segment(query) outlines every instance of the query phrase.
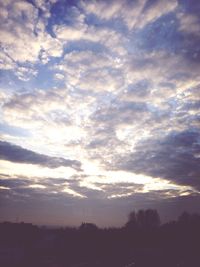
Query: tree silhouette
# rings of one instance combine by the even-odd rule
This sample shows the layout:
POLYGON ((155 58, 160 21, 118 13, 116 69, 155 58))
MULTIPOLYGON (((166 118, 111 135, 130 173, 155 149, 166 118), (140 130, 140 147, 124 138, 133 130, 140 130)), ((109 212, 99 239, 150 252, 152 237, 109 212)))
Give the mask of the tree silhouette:
POLYGON ((190 223, 191 219, 191 215, 188 213, 187 212, 183 212, 178 218, 178 223, 182 225, 188 225, 190 223))
POLYGON ((83 231, 89 231, 87 232, 94 231, 98 230, 98 228, 95 224, 91 223, 84 223, 84 222, 80 225, 79 229, 83 231))
POLYGON ((136 228, 137 226, 137 222, 136 215, 135 211, 132 211, 128 216, 128 221, 125 226, 127 228, 136 228))
POLYGON ((62 267, 66 266, 73 267, 77 266, 92 267, 110 266, 119 267, 125 266, 156 267, 173 267, 177 266, 186 267, 200 267, 200 261, 199 253, 200 243, 200 214, 195 214, 183 213, 176 221, 170 222, 160 225, 160 219, 156 210, 152 209, 144 210, 132 211, 129 215, 126 227, 118 228, 98 228, 94 223, 82 223, 79 228, 49 228, 37 227, 31 224, 25 223, 0 223, 0 266, 9 267, 36 267, 48 267, 53 266, 62 267))
POLYGON ((129 228, 137 228, 135 227, 144 228, 154 228, 159 226, 160 224, 160 218, 158 213, 157 210, 152 209, 149 209, 145 210, 139 210, 136 214, 135 211, 133 211, 129 214, 128 221, 125 226, 129 228))
POLYGON ((150 227, 158 227, 160 224, 160 218, 158 213, 157 210, 151 209, 147 209, 145 212, 145 225, 143 226, 150 227))

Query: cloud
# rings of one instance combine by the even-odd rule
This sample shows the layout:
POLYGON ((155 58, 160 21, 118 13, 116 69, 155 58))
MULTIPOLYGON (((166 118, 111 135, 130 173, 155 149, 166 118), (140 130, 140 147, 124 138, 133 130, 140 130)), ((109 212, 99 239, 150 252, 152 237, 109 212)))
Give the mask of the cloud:
MULTIPOLYGON (((179 193, 168 190, 164 192, 135 193, 128 196, 122 196, 125 189, 124 186, 130 187, 130 184, 119 184, 119 191, 116 185, 114 189, 111 185, 104 185, 107 190, 116 194, 113 197, 108 199, 99 197, 98 192, 94 190, 94 193, 87 191, 87 193, 90 198, 76 198, 66 193, 53 193, 53 186, 55 191, 56 187, 52 185, 56 183, 56 179, 51 179, 43 181, 40 180, 40 183, 45 186, 47 185, 47 189, 35 188, 28 187, 30 186, 32 181, 26 182, 24 184, 24 177, 20 182, 20 177, 10 178, 10 182, 7 180, 0 180, 0 185, 12 188, 9 190, 1 190, 0 199, 0 207, 2 219, 6 218, 8 220, 15 221, 17 217, 19 220, 28 221, 39 224, 47 224, 46 218, 48 220, 48 224, 69 225, 80 225, 82 220, 96 223, 100 226, 111 226, 115 225, 121 226, 125 224, 128 215, 131 210, 135 210, 149 208, 156 208, 161 215, 161 219, 165 221, 174 219, 185 209, 197 212, 199 211, 199 195, 195 194, 178 197, 179 193), (52 215, 56 219, 52 222, 52 215), (166 194, 169 198, 165 198, 166 194)), ((64 181, 58 179, 57 184, 61 184, 62 189, 64 181)))
POLYGON ((183 32, 184 33, 190 34, 190 35, 192 39, 192 35, 196 35, 199 36, 199 30, 200 32, 199 25, 199 17, 200 5, 198 1, 192 0, 186 4, 186 2, 181 0, 179 0, 179 7, 180 7, 176 15, 179 21, 179 30, 183 32))
POLYGON ((148 0, 130 1, 124 0, 122 1, 95 1, 87 3, 87 1, 82 1, 81 3, 86 13, 95 15, 102 20, 122 19, 127 26, 129 30, 131 30, 136 27, 137 28, 143 28, 148 24, 154 21, 165 14, 174 11, 177 6, 177 1, 173 0, 167 1, 167 3, 163 0, 154 1, 148 0))
POLYGON ((14 1, 12 0, 1 3, 2 15, 0 31, 1 33, 1 48, 0 57, 6 64, 1 64, 1 69, 8 70, 13 70, 16 76, 20 79, 27 81, 37 74, 37 71, 33 65, 31 69, 27 64, 34 64, 40 61, 40 62, 47 63, 50 57, 61 57, 63 50, 62 44, 48 33, 47 33, 45 29, 51 4, 45 5, 44 0, 40 8, 35 1, 35 5, 34 5, 26 1, 14 1))
MULTIPOLYGON (((199 106, 200 65, 199 40, 199 4, 194 0, 188 1, 162 0, 82 1, 8 0, 0 3, 1 37, 0 65, 2 79, 0 84, 1 114, 1 163, 2 173, 9 175, 10 183, 3 182, 2 187, 15 188, 5 191, 12 196, 9 206, 15 199, 21 203, 26 199, 32 200, 33 206, 44 200, 57 201, 54 207, 62 206, 60 217, 69 203, 69 216, 76 217, 76 210, 72 207, 74 203, 79 212, 78 216, 83 213, 85 204, 94 213, 96 207, 107 208, 106 214, 110 215, 110 204, 121 214, 129 209, 133 202, 138 208, 163 200, 176 203, 175 198, 196 194, 199 189, 198 175, 199 171, 199 129, 200 125, 199 106), (12 178, 30 180, 25 184, 16 185, 12 178), (73 168, 66 171, 66 167, 73 168), (83 202, 78 202, 79 197, 83 202)), ((9 197, 3 200, 9 202, 9 197)))
POLYGON ((199 36, 200 34, 199 17, 196 15, 180 13, 180 14, 177 15, 180 24, 179 29, 181 31, 184 33, 193 34, 199 36))
POLYGON ((16 145, 6 142, 0 141, 0 157, 1 159, 13 162, 19 163, 34 164, 44 166, 50 168, 57 168, 61 166, 75 168, 73 169, 80 170, 81 164, 79 161, 66 159, 59 157, 53 157, 41 154, 28 150, 16 145))
POLYGON ((126 51, 123 46, 123 42, 124 44, 126 39, 121 33, 114 30, 106 27, 104 28, 97 28, 94 26, 89 26, 86 24, 76 27, 69 25, 70 26, 63 24, 65 25, 55 25, 53 29, 54 33, 55 34, 57 39, 64 45, 68 45, 71 43, 77 43, 81 41, 85 41, 89 43, 93 43, 94 47, 99 44, 103 46, 105 50, 110 50, 117 55, 122 55, 126 54, 126 51))
POLYGON ((111 92, 117 90, 123 86, 124 81, 122 72, 119 67, 115 57, 110 56, 102 51, 102 52, 97 53, 90 51, 73 51, 73 52, 66 54, 62 62, 59 63, 55 68, 62 72, 64 76, 65 74, 66 83, 75 88, 83 90, 89 90, 93 92, 103 92, 101 91, 111 92))
POLYGON ((33 122, 35 125, 35 129, 46 121, 51 121, 51 122, 55 121, 55 123, 65 123, 65 125, 70 124, 70 116, 66 108, 66 103, 62 100, 68 101, 71 99, 67 95, 66 90, 50 90, 46 91, 40 90, 33 90, 33 91, 22 93, 15 93, 9 97, 5 97, 3 107, 4 116, 4 120, 19 127, 22 123, 24 127, 32 128, 33 122))
POLYGON ((200 138, 199 133, 195 131, 188 130, 183 132, 172 132, 166 135, 165 137, 161 137, 156 139, 152 138, 144 140, 138 143, 134 148, 134 152, 126 155, 119 156, 115 163, 115 168, 120 169, 131 171, 135 173, 139 173, 149 175, 153 177, 159 177, 164 178, 176 183, 180 184, 193 186, 199 190, 200 188, 199 177, 200 167, 200 147, 199 142, 200 138))
POLYGON ((189 187, 180 186, 173 184, 166 184, 166 187, 163 186, 163 181, 158 179, 153 182, 144 184, 142 183, 139 184, 132 181, 126 182, 121 181, 112 183, 108 177, 99 176, 97 181, 94 176, 87 175, 74 175, 68 179, 54 178, 47 178, 19 176, 5 175, 0 174, 0 189, 2 192, 1 198, 5 201, 8 196, 12 201, 16 202, 21 199, 29 199, 29 201, 44 200, 50 201, 52 198, 56 200, 67 198, 76 200, 80 199, 87 199, 92 200, 96 204, 100 201, 106 201, 109 205, 109 201, 113 199, 119 200, 120 199, 125 202, 129 202, 132 198, 135 202, 140 202, 143 198, 144 204, 149 198, 149 201, 159 201, 163 199, 170 199, 181 195, 182 196, 195 195, 195 192, 189 187))
POLYGON ((5 177, 7 176, 0 174, 1 179, 0 182, 0 186, 4 186, 9 188, 11 189, 12 187, 12 189, 17 187, 26 186, 30 184, 30 181, 29 180, 18 177, 14 178, 9 176, 5 177))

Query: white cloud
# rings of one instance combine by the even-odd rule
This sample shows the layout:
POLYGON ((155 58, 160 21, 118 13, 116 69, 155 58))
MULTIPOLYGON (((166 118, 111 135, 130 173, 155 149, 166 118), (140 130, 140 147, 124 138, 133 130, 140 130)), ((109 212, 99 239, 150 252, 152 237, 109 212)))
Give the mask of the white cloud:
POLYGON ((85 90, 89 90, 95 92, 101 92, 105 91, 110 92, 119 90, 123 85, 124 81, 122 72, 116 59, 108 54, 102 53, 96 53, 89 51, 83 51, 81 52, 73 52, 65 55, 64 60, 58 65, 56 67, 60 72, 61 70, 66 77, 66 83, 76 88, 79 88, 85 90))
POLYGON ((27 67, 17 67, 16 70, 15 74, 20 80, 27 81, 33 77, 31 76, 36 76, 37 74, 37 70, 27 67))
POLYGON ((72 168, 61 167, 54 169, 52 169, 31 164, 19 163, 15 163, 8 161, 4 160, 0 160, 1 173, 2 175, 6 174, 12 177, 13 176, 25 177, 30 180, 34 181, 36 177, 40 179, 43 178, 50 178, 48 177, 55 178, 68 178, 76 173, 72 168))
MULTIPOLYGON (((150 6, 151 7, 146 8, 143 6, 144 9, 143 9, 141 14, 139 16, 137 21, 134 26, 139 28, 143 28, 144 27, 148 24, 153 22, 162 16, 170 12, 172 12, 177 8, 178 4, 177 0, 169 0, 167 1, 163 0, 159 0, 150 6)), ((128 25, 132 26, 131 24, 131 20, 128 19, 127 24, 128 22, 128 25)), ((148 1, 147 2, 148 4, 148 1)), ((129 16, 128 17, 129 19, 129 16)))
POLYGON ((55 78, 59 80, 63 80, 64 79, 64 75, 60 73, 56 73, 55 76, 55 78))
POLYGON ((84 9, 88 14, 94 14, 101 19, 105 20, 118 19, 122 19, 129 29, 131 31, 134 27, 141 28, 145 27, 149 23, 154 21, 166 13, 174 11, 177 6, 177 1, 175 0, 166 1, 162 0, 156 1, 151 5, 147 7, 149 1, 145 0, 133 1, 122 0, 120 1, 90 1, 92 2, 84 1, 81 2, 84 9))
POLYGON ((15 69, 17 63, 34 63, 38 62, 42 50, 45 55, 47 59, 43 63, 47 62, 49 57, 58 57, 62 55, 63 48, 61 43, 57 39, 53 38, 47 33, 45 28, 46 22, 46 18, 39 17, 39 13, 38 9, 30 3, 25 1, 9 1, 6 3, 4 3, 3 12, 3 19, 0 27, 1 35, 1 42, 2 50, 0 54, 1 58, 3 58, 6 64, 1 64, 1 69, 15 69))
POLYGON ((197 15, 191 14, 179 13, 178 12, 177 17, 179 20, 179 30, 185 33, 189 34, 193 34, 197 36, 200 36, 200 24, 199 17, 197 15))
POLYGON ((82 23, 74 26, 60 25, 56 25, 53 29, 57 39, 63 43, 63 45, 67 45, 69 42, 85 40, 91 42, 95 42, 101 44, 114 53, 121 55, 122 55, 126 54, 126 50, 124 49, 123 44, 126 40, 126 38, 116 31, 105 27, 103 28, 99 28, 92 26, 90 26, 85 23, 82 23))

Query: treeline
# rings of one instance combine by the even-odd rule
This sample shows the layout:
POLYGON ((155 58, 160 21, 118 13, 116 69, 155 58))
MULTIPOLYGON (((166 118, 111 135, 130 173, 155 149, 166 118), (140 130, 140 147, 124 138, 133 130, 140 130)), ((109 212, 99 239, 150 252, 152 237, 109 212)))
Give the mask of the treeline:
POLYGON ((5 222, 0 224, 0 266, 9 267, 21 267, 25 266, 50 267, 119 267, 131 266, 140 267, 179 267, 200 267, 200 214, 194 214, 184 213, 175 221, 164 224, 161 224, 159 215, 156 210, 148 209, 130 213, 126 224, 120 228, 110 228, 100 229, 95 224, 89 223, 82 223, 80 227, 76 228, 65 227, 56 229, 51 229, 40 227, 25 223, 13 223, 5 222))

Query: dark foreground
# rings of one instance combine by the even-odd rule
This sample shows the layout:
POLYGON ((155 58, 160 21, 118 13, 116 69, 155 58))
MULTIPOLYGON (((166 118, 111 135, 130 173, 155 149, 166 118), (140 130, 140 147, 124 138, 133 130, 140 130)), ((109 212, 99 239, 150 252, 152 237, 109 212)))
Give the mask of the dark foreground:
POLYGON ((0 223, 0 266, 5 267, 104 267, 182 267, 200 267, 200 215, 185 215, 176 222, 172 222, 164 225, 143 224, 143 226, 135 223, 135 221, 128 222, 124 227, 118 229, 114 228, 110 229, 98 229, 95 225, 86 223, 79 228, 47 229, 24 223, 0 223))

